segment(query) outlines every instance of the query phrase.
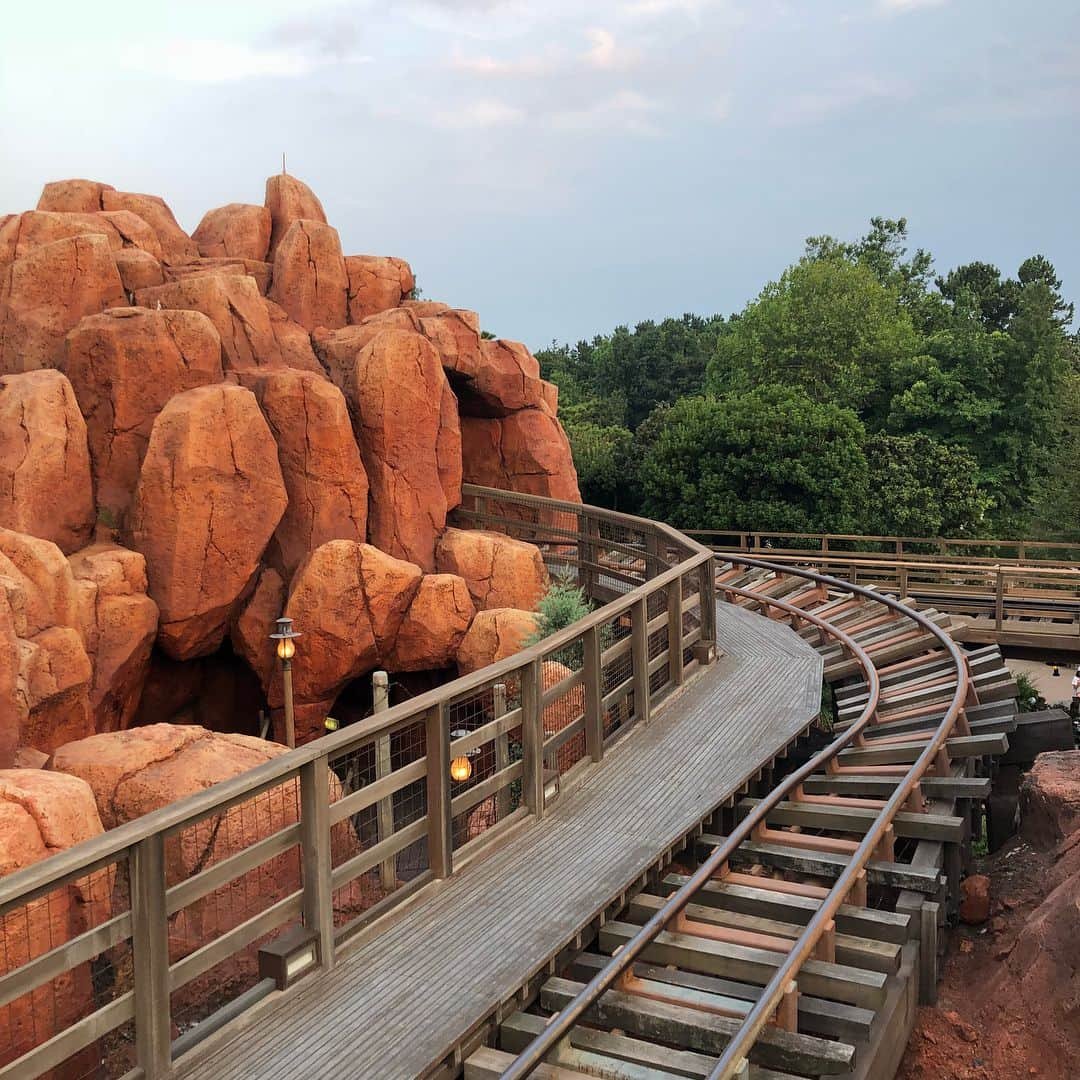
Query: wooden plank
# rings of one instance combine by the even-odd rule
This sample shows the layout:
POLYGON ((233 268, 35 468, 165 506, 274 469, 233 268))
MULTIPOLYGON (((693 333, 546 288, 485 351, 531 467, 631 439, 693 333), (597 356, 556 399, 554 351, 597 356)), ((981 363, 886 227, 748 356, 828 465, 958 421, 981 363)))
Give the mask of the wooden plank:
POLYGON ((597 627, 592 627, 583 635, 583 668, 585 676, 585 734, 586 750, 592 762, 599 762, 603 756, 603 711, 601 707, 602 673, 600 632, 597 627))
MULTIPOLYGON (((803 787, 806 794, 833 794, 848 797, 859 797, 888 799, 902 780, 902 776, 870 775, 837 775, 817 774, 804 781, 803 787)), ((986 799, 991 790, 991 777, 941 777, 923 776, 919 781, 925 797, 948 799, 986 799)))
MULTIPOLYGON (((924 746, 916 742, 892 747, 874 748, 861 748, 841 751, 839 758, 843 765, 853 767, 879 765, 910 764, 917 760, 924 746)), ((1001 733, 996 734, 973 736, 959 736, 946 740, 946 752, 951 759, 968 757, 997 756, 1005 753, 1009 745, 1007 735, 1001 733)))
POLYGON ((1017 726, 1010 735, 1008 752, 998 761, 1002 765, 1025 765, 1033 762, 1039 753, 1073 749, 1073 725, 1068 713, 1060 709, 1052 709, 1040 712, 1024 713, 1017 716, 1017 726))
POLYGON ((633 683, 635 721, 639 723, 648 723, 650 712, 650 702, 648 669, 649 663, 648 658, 647 603, 644 598, 637 602, 631 610, 632 673, 633 683))
POLYGON ((304 765, 300 771, 302 884, 304 925, 316 934, 319 964, 328 971, 335 965, 335 940, 329 812, 330 770, 328 758, 324 756, 304 765))
MULTIPOLYGON (((513 1062, 515 1055, 482 1046, 468 1057, 464 1064, 464 1080, 498 1080, 513 1062)), ((532 1074, 533 1080, 578 1080, 589 1075, 568 1068, 543 1064, 537 1067, 532 1074)))
MULTIPOLYGON (((445 869, 443 876, 449 876, 449 868, 444 862, 443 853, 431 847, 431 805, 429 801, 429 814, 395 832, 386 839, 352 857, 332 870, 332 886, 335 891, 383 861, 403 850, 426 835, 429 840, 429 860, 432 870, 439 876, 439 869, 445 869)), ((436 812, 434 816, 437 820, 440 815, 436 812)), ((449 859, 447 847, 446 863, 449 859)), ((449 820, 449 809, 446 816, 449 820)))
POLYGON ((533 661, 521 672, 521 694, 523 757, 523 777, 522 782, 523 800, 530 812, 538 818, 542 818, 544 814, 544 765, 542 713, 540 706, 542 687, 540 661, 533 661))
MULTIPOLYGON (((793 801, 781 801, 767 816, 768 825, 792 826, 865 835, 882 814, 878 808, 862 808, 793 801)), ((905 838, 941 840, 960 843, 964 835, 964 820, 960 817, 927 813, 900 811, 893 816, 892 823, 896 837, 905 838)), ((745 815, 762 801, 744 797, 738 805, 745 815)))
POLYGON ((409 785, 425 778, 427 769, 427 758, 421 758, 404 766, 381 779, 368 784, 332 803, 330 809, 330 824, 333 825, 383 800, 409 785))
POLYGON ((437 880, 451 876, 453 858, 451 805, 450 754, 449 725, 445 705, 439 704, 430 708, 426 715, 427 812, 424 821, 428 845, 429 866, 437 880))
POLYGON ((171 1036, 168 927, 166 915, 164 836, 158 832, 141 841, 132 849, 129 862, 131 885, 132 941, 134 971, 133 997, 137 1060, 147 1077, 163 1076, 169 1069, 171 1036))
MULTIPOLYGON (((656 1038, 680 1048, 718 1056, 738 1029, 738 1020, 662 1002, 653 1002, 617 991, 608 991, 586 1015, 586 1021, 621 1030, 632 1036, 656 1038)), ((752 1051, 751 1060, 769 1068, 806 1075, 835 1075, 848 1072, 854 1060, 854 1048, 848 1044, 766 1027, 752 1051)), ((583 983, 551 977, 542 987, 540 998, 543 1007, 554 1012, 564 1008, 583 987, 583 983)))

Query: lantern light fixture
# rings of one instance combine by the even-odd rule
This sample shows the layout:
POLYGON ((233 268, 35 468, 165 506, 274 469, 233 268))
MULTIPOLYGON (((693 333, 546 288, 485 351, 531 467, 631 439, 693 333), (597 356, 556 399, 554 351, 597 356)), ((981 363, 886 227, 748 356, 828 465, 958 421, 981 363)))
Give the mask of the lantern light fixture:
POLYGON ((276 620, 277 632, 270 635, 271 639, 277 641, 277 657, 284 662, 291 661, 295 654, 295 639, 302 635, 293 629, 293 619, 284 616, 276 620))
MULTIPOLYGON (((450 765, 450 775, 452 780, 459 783, 463 783, 471 779, 473 772, 473 765, 471 759, 479 755, 479 749, 473 749, 452 759, 450 765)), ((468 735, 469 731, 462 729, 457 729, 450 732, 451 739, 461 739, 468 735)))

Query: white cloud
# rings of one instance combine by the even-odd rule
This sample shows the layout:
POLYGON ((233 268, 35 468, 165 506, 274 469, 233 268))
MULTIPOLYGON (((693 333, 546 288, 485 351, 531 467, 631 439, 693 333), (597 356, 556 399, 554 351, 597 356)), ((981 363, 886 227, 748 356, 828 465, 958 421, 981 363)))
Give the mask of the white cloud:
POLYGON ((458 108, 442 110, 435 113, 433 119, 436 126, 452 130, 483 129, 504 126, 517 123, 524 119, 524 111, 501 101, 488 99, 471 102, 458 108))
POLYGON ((552 119, 553 126, 558 129, 572 131, 583 131, 601 134, 621 133, 654 136, 662 133, 654 118, 660 108, 654 101, 633 90, 624 90, 584 108, 556 113, 552 119))
POLYGON ((636 50, 619 47, 612 32, 603 28, 591 28, 586 30, 586 36, 592 43, 592 47, 584 54, 584 58, 589 65, 600 70, 626 70, 636 65, 641 57, 636 50))
POLYGON ((553 59, 539 56, 525 56, 514 59, 500 59, 489 55, 473 56, 466 56, 459 50, 455 50, 450 66, 457 71, 485 77, 514 77, 543 75, 553 71, 556 65, 553 59))
POLYGON ((235 82, 255 78, 295 78, 305 76, 320 68, 340 63, 362 63, 370 61, 370 56, 350 54, 335 57, 317 56, 294 49, 268 47, 264 48, 212 39, 172 41, 163 48, 134 44, 124 49, 120 58, 121 65, 129 69, 147 74, 164 75, 180 81, 209 84, 235 82))

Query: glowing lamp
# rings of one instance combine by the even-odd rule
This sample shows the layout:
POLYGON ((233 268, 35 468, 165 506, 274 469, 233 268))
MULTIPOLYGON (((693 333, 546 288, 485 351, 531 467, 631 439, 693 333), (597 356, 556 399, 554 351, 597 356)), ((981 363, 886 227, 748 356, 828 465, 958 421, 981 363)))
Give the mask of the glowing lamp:
POLYGON ((277 632, 270 635, 271 639, 277 641, 276 653, 279 659, 284 662, 291 661, 295 654, 295 639, 302 635, 293 630, 293 619, 281 616, 277 621, 277 632))
POLYGON ((473 770, 471 762, 467 756, 463 756, 452 759, 450 766, 450 775, 453 780, 457 782, 464 782, 470 779, 473 770))

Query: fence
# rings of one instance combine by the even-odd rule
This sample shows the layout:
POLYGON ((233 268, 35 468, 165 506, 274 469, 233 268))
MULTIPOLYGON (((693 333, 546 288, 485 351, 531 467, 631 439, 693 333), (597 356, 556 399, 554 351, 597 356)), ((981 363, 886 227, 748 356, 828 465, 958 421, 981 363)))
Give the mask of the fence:
POLYGON ((572 626, 519 653, 373 716, 0 880, 0 930, 5 951, 0 969, 0 1080, 55 1071, 57 1077, 158 1077, 209 1034, 294 978, 331 966, 352 937, 428 882, 450 876, 459 865, 525 817, 541 818, 563 788, 602 759, 607 748, 710 657, 716 628, 711 551, 666 526, 591 507, 466 485, 457 524, 497 528, 539 545, 550 571, 572 576, 602 606, 572 626))

